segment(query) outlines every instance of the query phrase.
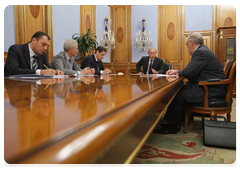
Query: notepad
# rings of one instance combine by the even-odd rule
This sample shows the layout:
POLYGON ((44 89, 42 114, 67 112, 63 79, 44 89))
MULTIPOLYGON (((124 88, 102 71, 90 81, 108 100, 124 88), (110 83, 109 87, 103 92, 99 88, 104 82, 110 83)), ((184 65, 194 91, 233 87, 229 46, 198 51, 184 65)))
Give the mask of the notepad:
POLYGON ((176 75, 172 75, 162 74, 143 74, 145 75, 140 75, 140 77, 176 77, 176 75))
POLYGON ((21 79, 40 79, 53 78, 53 75, 44 75, 30 74, 22 74, 18 75, 14 75, 8 77, 10 78, 21 79))

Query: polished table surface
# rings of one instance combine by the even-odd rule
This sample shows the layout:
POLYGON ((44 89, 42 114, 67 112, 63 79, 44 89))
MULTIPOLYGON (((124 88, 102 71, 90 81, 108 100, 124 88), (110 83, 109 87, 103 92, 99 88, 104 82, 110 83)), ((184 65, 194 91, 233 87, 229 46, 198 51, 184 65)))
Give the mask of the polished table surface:
POLYGON ((130 163, 149 135, 176 93, 182 85, 183 78, 167 77, 144 77, 125 75, 107 75, 103 76, 98 76, 74 78, 66 78, 34 80, 21 80, 5 78, 4 81, 4 158, 7 163, 130 163))

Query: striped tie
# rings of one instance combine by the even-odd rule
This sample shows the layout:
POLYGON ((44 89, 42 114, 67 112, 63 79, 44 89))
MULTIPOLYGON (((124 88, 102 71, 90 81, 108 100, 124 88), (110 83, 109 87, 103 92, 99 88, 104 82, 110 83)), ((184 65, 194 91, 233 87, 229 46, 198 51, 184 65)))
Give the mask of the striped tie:
POLYGON ((35 55, 33 56, 34 60, 33 58, 33 63, 32 68, 35 69, 36 69, 36 65, 37 67, 36 62, 37 57, 35 55))

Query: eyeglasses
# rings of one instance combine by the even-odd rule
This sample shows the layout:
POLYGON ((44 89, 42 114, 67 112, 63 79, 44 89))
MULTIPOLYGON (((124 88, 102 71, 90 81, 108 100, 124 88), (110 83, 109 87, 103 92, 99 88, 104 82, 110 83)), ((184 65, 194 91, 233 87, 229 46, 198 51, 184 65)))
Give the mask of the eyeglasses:
POLYGON ((184 44, 186 44, 186 46, 188 46, 188 42, 190 42, 192 40, 188 41, 184 44))

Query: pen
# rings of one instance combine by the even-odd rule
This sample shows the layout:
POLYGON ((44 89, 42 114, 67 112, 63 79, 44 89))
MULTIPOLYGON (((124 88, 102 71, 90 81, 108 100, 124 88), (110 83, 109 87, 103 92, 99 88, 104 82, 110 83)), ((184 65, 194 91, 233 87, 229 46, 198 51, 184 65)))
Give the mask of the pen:
POLYGON ((50 69, 44 64, 43 64, 45 68, 50 69))

